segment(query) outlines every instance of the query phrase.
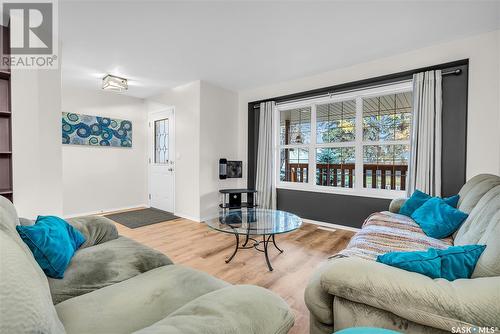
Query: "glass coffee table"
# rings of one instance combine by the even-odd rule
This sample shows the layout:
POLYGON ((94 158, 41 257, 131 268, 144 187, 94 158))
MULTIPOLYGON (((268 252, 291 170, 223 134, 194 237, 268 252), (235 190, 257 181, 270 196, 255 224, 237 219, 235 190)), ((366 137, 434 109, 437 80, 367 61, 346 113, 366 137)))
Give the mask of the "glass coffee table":
POLYGON ((211 228, 217 231, 234 235, 236 240, 235 248, 231 256, 224 262, 229 263, 234 257, 239 249, 249 249, 253 248, 264 253, 267 265, 270 271, 273 271, 268 254, 268 246, 271 242, 280 253, 284 252, 276 245, 275 235, 286 233, 296 230, 302 225, 302 221, 297 215, 284 211, 254 208, 247 209, 237 209, 222 211, 219 218, 207 221, 207 225, 211 228), (240 245, 240 236, 244 240, 240 245), (262 237, 261 241, 256 239, 262 237))

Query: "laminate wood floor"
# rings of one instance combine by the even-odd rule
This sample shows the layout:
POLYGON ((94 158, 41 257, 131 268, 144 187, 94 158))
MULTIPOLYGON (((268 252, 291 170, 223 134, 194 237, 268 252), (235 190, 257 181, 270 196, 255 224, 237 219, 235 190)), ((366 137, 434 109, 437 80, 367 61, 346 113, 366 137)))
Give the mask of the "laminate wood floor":
POLYGON ((280 295, 292 308, 296 316, 295 325, 289 333, 300 334, 309 333, 309 313, 304 302, 304 291, 310 276, 315 268, 333 254, 344 248, 354 233, 350 231, 337 229, 333 231, 323 229, 319 226, 305 223, 301 228, 293 232, 277 236, 276 240, 279 247, 285 251, 281 254, 270 245, 270 259, 275 271, 269 272, 265 261, 264 254, 253 249, 239 250, 234 259, 227 265, 224 260, 233 252, 235 244, 234 236, 210 230, 204 223, 198 223, 183 218, 133 229, 117 224, 119 233, 164 253, 170 257, 175 263, 185 265, 208 273, 233 284, 252 284, 266 288, 280 295))

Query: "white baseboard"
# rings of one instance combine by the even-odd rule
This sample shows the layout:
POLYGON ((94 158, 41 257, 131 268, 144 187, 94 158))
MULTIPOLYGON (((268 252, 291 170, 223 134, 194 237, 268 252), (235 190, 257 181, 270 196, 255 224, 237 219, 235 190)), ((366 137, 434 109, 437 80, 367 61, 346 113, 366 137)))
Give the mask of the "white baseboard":
POLYGON ((203 217, 201 218, 201 222, 203 222, 214 219, 219 218, 219 214, 214 215, 205 217, 203 217))
POLYGON ((201 218, 200 217, 196 217, 185 214, 184 213, 174 212, 174 215, 182 218, 196 222, 202 222, 201 218))
POLYGON ((111 212, 134 209, 147 208, 150 207, 148 206, 150 205, 142 203, 144 204, 139 204, 131 206, 116 208, 109 208, 103 209, 96 211, 87 212, 71 214, 64 214, 63 217, 66 218, 71 218, 83 216, 94 215, 100 215, 105 214, 111 212))
POLYGON ((208 220, 214 219, 219 217, 219 215, 217 214, 211 216, 201 217, 195 217, 181 213, 177 213, 177 212, 173 214, 175 215, 182 218, 183 218, 197 222, 204 222, 208 220))
POLYGON ((358 228, 351 227, 342 225, 324 222, 317 221, 308 219, 302 219, 304 222, 312 224, 330 228, 337 229, 347 230, 355 232, 357 232, 361 230, 358 228))

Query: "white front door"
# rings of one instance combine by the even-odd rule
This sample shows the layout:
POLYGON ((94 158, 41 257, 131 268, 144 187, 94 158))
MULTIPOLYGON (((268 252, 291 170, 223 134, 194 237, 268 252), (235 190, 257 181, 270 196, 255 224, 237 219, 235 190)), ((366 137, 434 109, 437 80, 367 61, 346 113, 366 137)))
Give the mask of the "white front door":
POLYGON ((163 111, 150 113, 149 118, 150 139, 149 142, 150 151, 149 164, 149 204, 151 207, 174 213, 175 201, 175 165, 174 124, 174 108, 163 111))

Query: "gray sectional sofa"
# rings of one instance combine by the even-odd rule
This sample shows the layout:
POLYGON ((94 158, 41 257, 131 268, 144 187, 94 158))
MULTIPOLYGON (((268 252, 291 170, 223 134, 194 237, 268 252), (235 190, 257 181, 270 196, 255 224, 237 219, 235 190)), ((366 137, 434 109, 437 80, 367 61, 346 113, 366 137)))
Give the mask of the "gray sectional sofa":
POLYGON ((113 223, 103 217, 84 217, 68 221, 85 235, 86 241, 76 253, 62 280, 47 278, 34 259, 31 252, 19 236, 15 228, 18 224, 32 224, 28 219, 19 220, 14 206, 4 198, 0 196, 0 333, 12 334, 29 333, 93 333, 160 333, 164 334, 197 333, 264 333, 287 333, 294 323, 294 317, 288 305, 278 296, 263 288, 246 285, 235 286, 201 272, 175 264, 166 256, 123 236, 119 236, 113 223))
POLYGON ((492 328, 500 326, 500 176, 483 174, 473 177, 461 188, 458 208, 470 214, 453 237, 439 240, 427 237, 412 219, 398 214, 404 199, 392 201, 389 212, 376 213, 366 220, 361 230, 353 237, 345 250, 330 259, 313 274, 305 293, 305 300, 311 315, 310 332, 314 334, 327 333, 350 327, 371 326, 393 329, 405 333, 436 333, 465 332, 459 330, 470 330, 474 333, 493 333, 492 328), (471 279, 459 279, 451 282, 443 279, 432 279, 426 276, 391 267, 374 261, 377 255, 394 250, 423 250, 431 247, 444 248, 453 245, 482 244, 488 245, 477 263, 471 279))

